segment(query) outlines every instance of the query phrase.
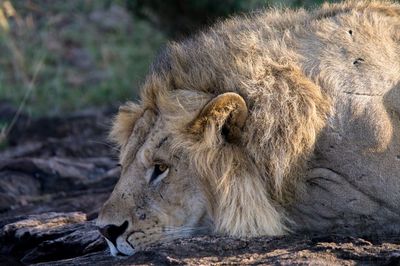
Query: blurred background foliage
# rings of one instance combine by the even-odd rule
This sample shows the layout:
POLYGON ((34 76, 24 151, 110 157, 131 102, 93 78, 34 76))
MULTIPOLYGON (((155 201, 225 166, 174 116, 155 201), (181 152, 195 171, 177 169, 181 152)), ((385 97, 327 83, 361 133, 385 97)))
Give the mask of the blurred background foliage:
MULTIPOLYGON (((290 0, 227 0, 223 1, 207 0, 34 0, 0 0, 0 102, 7 102, 19 108, 21 112, 34 116, 43 115, 64 114, 91 107, 117 104, 137 97, 138 89, 150 63, 158 50, 170 39, 180 39, 205 27, 219 19, 229 17, 236 13, 242 13, 271 6, 308 7, 320 4, 324 1, 290 0)), ((11 121, 0 121, 0 132, 10 125, 11 121)))

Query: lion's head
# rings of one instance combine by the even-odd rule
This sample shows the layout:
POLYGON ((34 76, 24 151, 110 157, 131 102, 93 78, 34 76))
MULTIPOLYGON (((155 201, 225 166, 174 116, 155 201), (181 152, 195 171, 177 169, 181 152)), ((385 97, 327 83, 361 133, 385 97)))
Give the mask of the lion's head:
MULTIPOLYGON (((241 130, 247 118, 247 107, 242 97, 235 93, 224 93, 210 100, 205 94, 199 94, 186 91, 181 91, 167 96, 169 105, 164 105, 158 101, 154 110, 151 106, 136 105, 131 103, 120 108, 111 136, 121 145, 120 163, 122 167, 121 177, 108 201, 104 205, 97 222, 102 233, 106 238, 113 255, 122 254, 130 255, 154 243, 171 240, 176 238, 210 231, 217 226, 220 230, 241 235, 256 234, 258 230, 243 227, 243 223, 254 210, 243 210, 239 214, 235 208, 243 204, 239 201, 248 201, 246 195, 252 194, 257 198, 257 193, 251 190, 263 184, 257 184, 257 179, 245 181, 239 191, 230 191, 228 187, 232 176, 239 172, 251 177, 256 168, 240 145, 241 130), (218 207, 218 196, 225 197, 228 205, 218 207), (222 220, 213 218, 228 214, 232 216, 222 220), (240 193, 243 197, 232 198, 232 193, 240 193), (186 100, 186 104, 178 105, 178 100, 186 100), (210 173, 214 173, 215 177, 214 181, 210 182, 211 178, 210 173)), ((282 232, 283 227, 273 219, 264 221, 272 225, 272 230, 265 233, 274 234, 282 232)), ((273 209, 268 200, 262 203, 262 199, 254 199, 262 204, 257 208, 273 209)), ((163 95, 161 101, 167 100, 163 95)))

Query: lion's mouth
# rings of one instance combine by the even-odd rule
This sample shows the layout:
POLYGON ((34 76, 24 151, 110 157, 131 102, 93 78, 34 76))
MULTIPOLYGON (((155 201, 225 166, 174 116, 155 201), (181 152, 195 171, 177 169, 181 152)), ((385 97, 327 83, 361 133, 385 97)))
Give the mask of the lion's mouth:
MULTIPOLYGON (((118 244, 115 244, 110 241, 107 238, 106 241, 108 245, 111 255, 115 257, 126 257, 134 254, 136 251, 128 241, 127 243, 132 250, 127 252, 129 253, 128 254, 125 252, 121 251, 121 246, 120 248, 118 248, 118 244)), ((126 249, 125 251, 127 251, 126 249)), ((123 245, 122 247, 123 248, 123 245)))

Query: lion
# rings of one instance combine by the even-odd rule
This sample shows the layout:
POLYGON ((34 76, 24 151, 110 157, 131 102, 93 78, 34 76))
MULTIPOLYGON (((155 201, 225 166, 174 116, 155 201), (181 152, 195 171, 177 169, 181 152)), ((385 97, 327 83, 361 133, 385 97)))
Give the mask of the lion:
POLYGON ((100 212, 97 223, 110 248, 112 255, 131 255, 156 243, 199 234, 222 234, 236 237, 275 236, 296 232, 311 231, 397 230, 400 225, 400 25, 400 4, 380 1, 350 1, 336 4, 325 4, 314 11, 296 10, 266 10, 220 22, 209 29, 181 42, 170 42, 154 62, 144 82, 140 103, 129 102, 121 107, 114 121, 110 135, 120 149, 121 176, 110 197, 100 212))

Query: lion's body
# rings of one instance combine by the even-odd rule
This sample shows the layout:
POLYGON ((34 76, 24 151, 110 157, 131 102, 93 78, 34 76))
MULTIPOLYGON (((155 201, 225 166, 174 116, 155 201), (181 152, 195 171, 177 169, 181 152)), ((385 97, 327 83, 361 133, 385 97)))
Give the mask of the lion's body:
MULTIPOLYGON (((172 43, 155 63, 143 87, 142 104, 125 107, 116 119, 112 135, 122 147, 121 156, 122 165, 136 164, 128 173, 136 179, 145 174, 137 165, 144 165, 141 153, 156 154, 162 145, 148 144, 160 139, 168 143, 165 154, 178 159, 171 164, 171 170, 185 162, 185 178, 169 176, 169 183, 180 182, 178 194, 186 198, 188 186, 205 210, 195 214, 201 227, 208 216, 215 231, 239 236, 280 235, 291 229, 324 230, 388 225, 400 226, 400 84, 400 6, 390 3, 354 1, 343 4, 327 5, 316 11, 273 11, 261 12, 247 18, 235 18, 219 24, 209 30, 181 43, 172 43), (149 124, 150 129, 143 130, 138 124, 149 124), (144 114, 152 113, 150 121, 144 114)), ((131 192, 129 185, 136 185, 137 181, 127 181, 124 172, 108 204, 115 207, 104 207, 99 224, 121 224, 125 218, 120 217, 118 204, 133 209, 140 197, 149 198, 148 192, 131 192), (116 197, 124 193, 134 194, 134 202, 115 202, 116 197)), ((181 226, 190 223, 180 221, 181 226)), ((170 224, 178 225, 166 218, 170 224)))

